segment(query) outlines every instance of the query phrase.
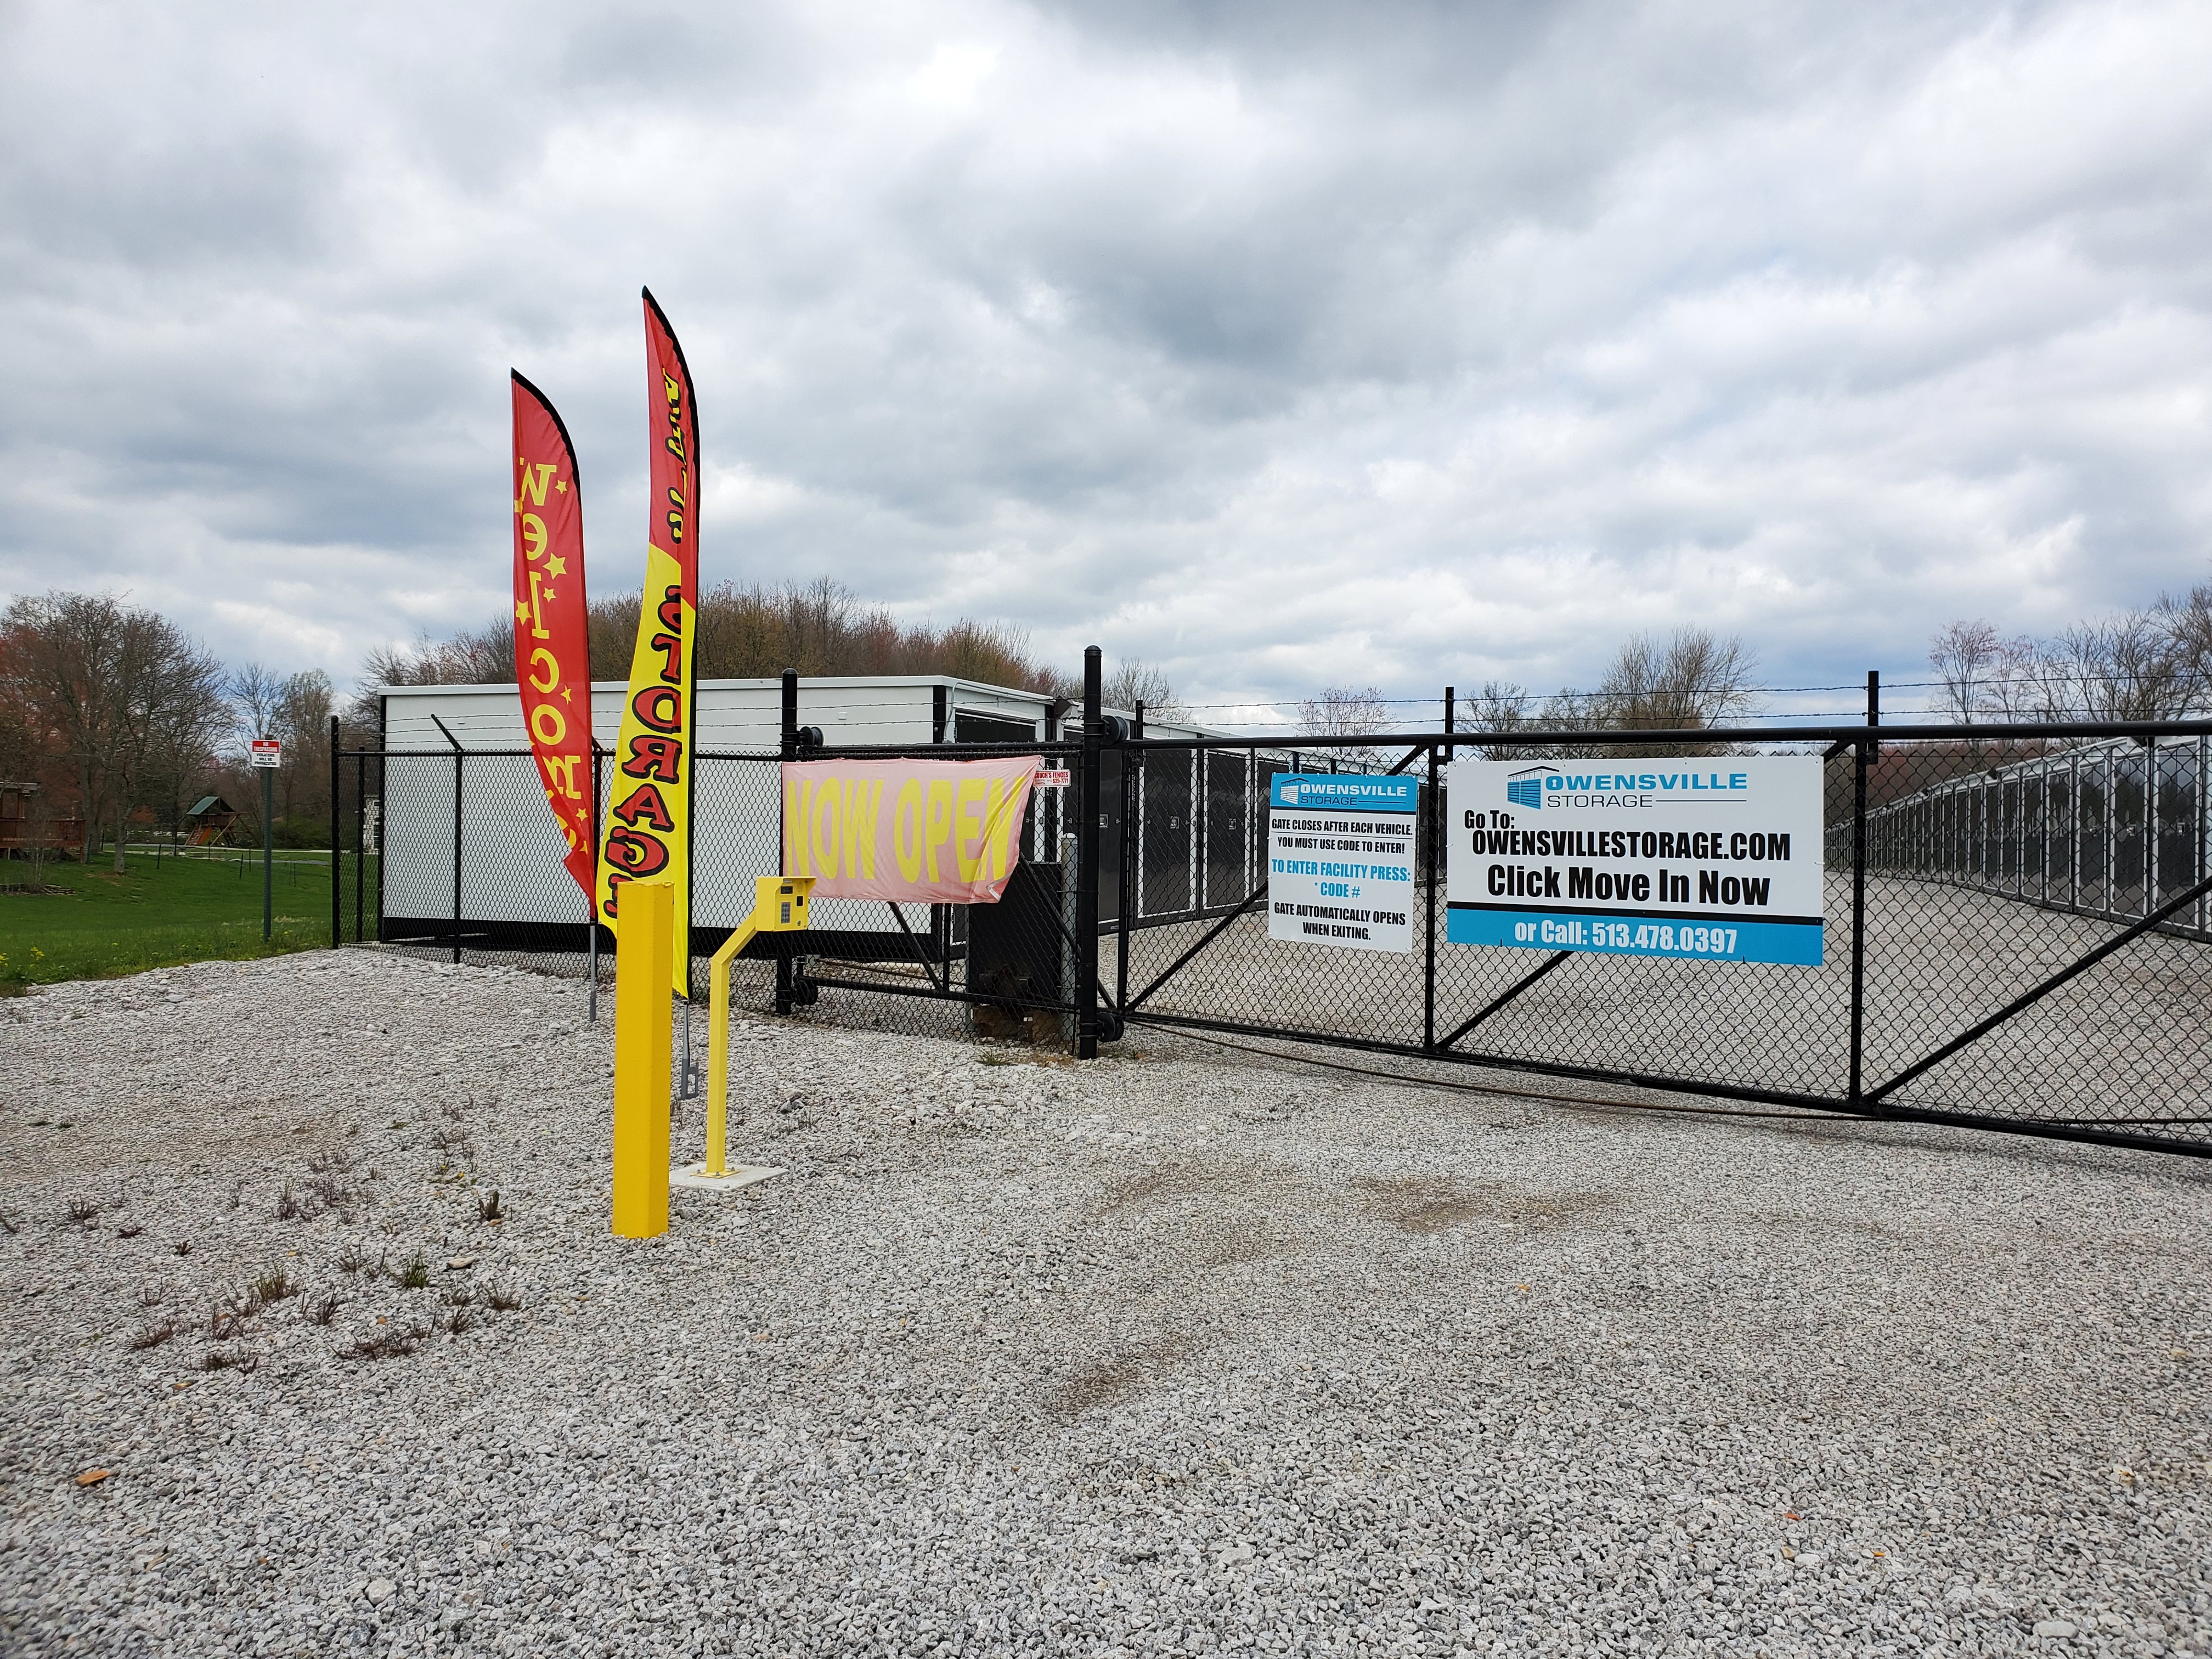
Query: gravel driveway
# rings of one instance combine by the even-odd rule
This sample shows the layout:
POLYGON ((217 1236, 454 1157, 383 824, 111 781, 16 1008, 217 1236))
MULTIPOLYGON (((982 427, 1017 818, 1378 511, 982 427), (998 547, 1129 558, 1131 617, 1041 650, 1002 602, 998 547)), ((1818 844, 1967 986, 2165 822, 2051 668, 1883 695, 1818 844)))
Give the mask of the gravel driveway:
POLYGON ((623 1243, 607 1233, 609 1038, 573 982, 355 951, 173 970, 0 1002, 1 1649, 9 1653, 1816 1653, 2212 1652, 2208 1172, 2193 1161, 1892 1126, 1577 1107, 1399 1085, 1147 1036, 1087 1067, 948 1042, 746 1019, 737 1029, 738 1151, 791 1170, 738 1199, 678 1193, 666 1238, 623 1243))

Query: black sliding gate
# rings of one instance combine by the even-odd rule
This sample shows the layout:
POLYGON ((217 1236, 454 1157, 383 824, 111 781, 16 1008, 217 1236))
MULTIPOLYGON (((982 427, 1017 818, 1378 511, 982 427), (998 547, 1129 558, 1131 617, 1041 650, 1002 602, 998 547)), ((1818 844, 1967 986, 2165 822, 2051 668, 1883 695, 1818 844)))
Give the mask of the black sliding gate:
MULTIPOLYGON (((1085 1054, 1135 1024, 1292 1040, 1382 1054, 1881 1117, 1958 1124, 2192 1153, 2212 1152, 2212 836, 2206 809, 2209 723, 1953 727, 1818 726, 1760 732, 1439 732, 1298 743, 1134 738, 1097 714, 1055 745, 945 743, 917 752, 939 760, 1041 751, 1073 785, 1033 792, 1018 871, 1001 906, 969 908, 822 901, 812 933, 757 940, 732 985, 741 1006, 873 1028, 1073 1044, 1085 1054), (1814 753, 1825 757, 1826 960, 1808 968, 1449 945, 1443 932, 1449 759, 1478 751, 1499 758, 1814 753), (1374 749, 1420 783, 1413 951, 1403 957, 1269 940, 1266 926, 1267 784, 1279 772, 1332 770, 1334 752, 1374 749)), ((340 754, 332 830, 354 866, 334 885, 333 937, 581 971, 586 936, 583 896, 566 874, 530 756, 454 750, 340 754)), ((778 753, 699 755, 692 945, 700 965, 750 905, 751 878, 776 871, 781 842, 778 753)), ((884 754, 883 749, 796 750, 800 757, 884 754)))

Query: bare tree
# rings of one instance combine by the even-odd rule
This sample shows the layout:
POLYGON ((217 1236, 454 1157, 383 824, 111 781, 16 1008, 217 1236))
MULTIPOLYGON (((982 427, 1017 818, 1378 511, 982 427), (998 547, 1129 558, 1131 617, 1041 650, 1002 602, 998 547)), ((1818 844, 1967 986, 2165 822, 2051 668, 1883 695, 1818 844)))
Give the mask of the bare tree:
POLYGON ((2162 595, 2154 610, 2170 638, 2174 657, 2188 683, 2190 707, 2193 711, 2212 708, 2212 584, 2199 584, 2181 599, 2162 595))
POLYGON ((245 757, 253 739, 275 736, 281 680, 258 661, 247 661, 232 673, 226 686, 232 714, 232 737, 240 757, 245 757))
MULTIPOLYGON (((1494 680, 1486 682, 1470 700, 1469 720, 1474 731, 1486 733, 1510 732, 1525 729, 1530 725, 1531 695, 1521 684, 1494 680)), ((1494 760, 1511 758, 1521 751, 1510 746, 1479 744, 1474 747, 1484 758, 1494 760)))
POLYGON ((2179 718, 2189 712, 2197 695, 2186 649, 2166 619, 2155 610, 2126 611, 2106 620, 2068 629, 2045 650, 2043 672, 2044 703, 2051 718, 2153 721, 2179 718))
MULTIPOLYGON (((1301 733, 1320 737, 1360 738, 1384 731, 1389 723, 1388 703, 1380 689, 1370 685, 1364 688, 1332 687, 1323 690, 1317 697, 1302 700, 1296 705, 1301 733)), ((1364 766, 1376 765, 1381 759, 1380 750, 1370 744, 1334 747, 1332 752, 1341 761, 1364 766)))
POLYGON ((319 669, 294 672, 278 684, 274 705, 272 732, 283 743, 283 764, 276 781, 285 817, 294 816, 300 803, 325 799, 328 787, 328 724, 335 690, 329 677, 319 669))
POLYGON ((85 826, 82 857, 89 864, 104 830, 112 824, 116 833, 115 869, 122 871, 129 816, 141 802, 141 790, 163 755, 180 745, 203 744, 222 718, 222 665, 167 619, 150 611, 124 605, 112 597, 55 592, 15 600, 0 621, 9 645, 0 657, 7 678, 0 696, 15 698, 74 776, 85 826))
POLYGON ((1634 636, 1623 645, 1601 681, 1591 712, 1604 724, 1627 729, 1687 730, 1723 725, 1751 711, 1757 705, 1753 685, 1757 659, 1736 636, 1722 637, 1695 626, 1678 629, 1662 645, 1649 634, 1634 636))
POLYGON ((1118 659, 1111 672, 1105 675, 1102 687, 1102 702, 1106 708, 1133 711, 1139 701, 1144 702, 1148 720, 1173 720, 1188 713, 1163 671, 1139 658, 1118 659))

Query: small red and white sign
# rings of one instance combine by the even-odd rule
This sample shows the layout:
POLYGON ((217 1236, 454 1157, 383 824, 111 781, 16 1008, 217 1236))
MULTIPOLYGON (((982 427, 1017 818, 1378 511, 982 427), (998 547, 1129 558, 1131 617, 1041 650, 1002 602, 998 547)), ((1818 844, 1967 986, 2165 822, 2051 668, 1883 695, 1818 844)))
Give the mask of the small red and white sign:
POLYGON ((1073 777, 1072 769, 1062 768, 1058 769, 1039 768, 1035 777, 1036 787, 1051 788, 1065 788, 1072 786, 1073 777))
POLYGON ((276 769, 281 766, 281 740, 270 738, 255 738, 251 741, 251 765, 258 769, 276 769))

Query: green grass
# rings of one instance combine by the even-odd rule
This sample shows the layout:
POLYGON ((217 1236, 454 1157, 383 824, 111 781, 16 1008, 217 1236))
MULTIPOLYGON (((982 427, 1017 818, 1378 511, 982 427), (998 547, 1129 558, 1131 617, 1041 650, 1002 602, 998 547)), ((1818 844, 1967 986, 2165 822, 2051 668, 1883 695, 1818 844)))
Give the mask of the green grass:
MULTIPOLYGON (((261 939, 262 869, 258 850, 245 856, 228 851, 215 860, 163 858, 132 852, 125 875, 112 873, 112 851, 94 865, 46 862, 39 872, 41 883, 76 890, 66 895, 0 894, 0 992, 23 985, 122 975, 193 961, 252 958, 328 946, 330 940, 330 875, 327 853, 291 852, 276 855, 272 938, 261 939)), ((27 866, 14 860, 0 862, 0 884, 28 880, 27 866)), ((344 873, 346 923, 350 929, 353 874, 349 861, 344 873)), ((373 860, 365 872, 368 894, 373 904, 376 876, 373 860)))

